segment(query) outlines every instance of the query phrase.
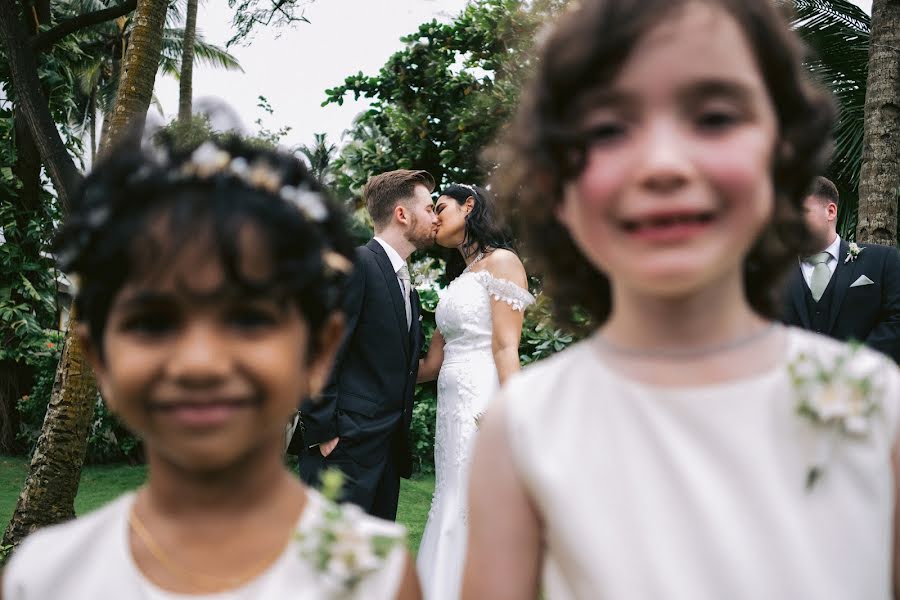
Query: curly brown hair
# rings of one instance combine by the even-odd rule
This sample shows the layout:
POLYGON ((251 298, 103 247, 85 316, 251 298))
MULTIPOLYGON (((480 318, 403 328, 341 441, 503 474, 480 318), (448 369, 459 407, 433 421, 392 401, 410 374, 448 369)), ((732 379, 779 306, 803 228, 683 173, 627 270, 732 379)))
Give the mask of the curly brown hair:
POLYGON ((775 201, 774 215, 744 260, 744 284, 749 303, 760 314, 774 319, 780 312, 780 281, 809 236, 802 218, 802 202, 815 175, 821 171, 830 150, 829 137, 835 111, 830 95, 813 83, 802 65, 804 47, 787 25, 787 19, 770 0, 583 0, 559 20, 539 50, 536 72, 523 95, 519 110, 502 143, 492 151, 492 157, 501 167, 494 177, 498 198, 517 226, 530 267, 543 276, 546 291, 554 301, 555 314, 560 323, 576 329, 585 322, 572 307, 585 309, 595 326, 605 322, 611 311, 610 280, 588 260, 553 213, 562 198, 564 185, 579 174, 584 164, 585 148, 578 143, 577 125, 592 92, 610 84, 620 71, 633 48, 647 31, 673 16, 673 12, 695 2, 705 2, 726 11, 744 31, 774 105, 780 132, 772 167, 775 201))

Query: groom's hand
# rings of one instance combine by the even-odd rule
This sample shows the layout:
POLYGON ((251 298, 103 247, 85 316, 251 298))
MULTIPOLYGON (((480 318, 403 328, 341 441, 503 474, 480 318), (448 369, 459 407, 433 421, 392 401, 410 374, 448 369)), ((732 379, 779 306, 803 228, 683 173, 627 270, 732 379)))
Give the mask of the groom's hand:
POLYGON ((319 446, 320 451, 323 457, 328 457, 336 447, 339 441, 340 437, 336 437, 328 441, 320 443, 319 446))

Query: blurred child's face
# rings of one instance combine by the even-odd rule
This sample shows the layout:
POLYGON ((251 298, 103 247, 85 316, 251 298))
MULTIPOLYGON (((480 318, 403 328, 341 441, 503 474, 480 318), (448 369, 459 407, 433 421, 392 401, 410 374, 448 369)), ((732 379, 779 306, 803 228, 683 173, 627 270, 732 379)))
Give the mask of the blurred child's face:
MULTIPOLYGON (((281 452, 285 424, 309 389, 308 380, 325 377, 330 361, 329 351, 316 358, 308 355, 309 328, 295 304, 266 296, 252 297, 228 284, 213 243, 204 243, 202 236, 179 251, 174 264, 164 267, 161 274, 129 281, 113 300, 104 336, 104 359, 93 361, 105 400, 127 425, 144 439, 150 455, 186 470, 213 472, 254 454, 281 452)), ((267 277, 272 267, 253 227, 242 230, 240 269, 249 277, 267 277)))
POLYGON ((586 113, 581 127, 593 133, 587 149, 585 169, 569 184, 557 214, 587 258, 610 277, 613 287, 629 288, 647 294, 670 297, 686 296, 739 271, 743 258, 772 214, 774 199, 771 168, 777 133, 776 115, 770 97, 745 36, 734 19, 718 8, 694 2, 643 36, 608 89, 602 91, 586 113))

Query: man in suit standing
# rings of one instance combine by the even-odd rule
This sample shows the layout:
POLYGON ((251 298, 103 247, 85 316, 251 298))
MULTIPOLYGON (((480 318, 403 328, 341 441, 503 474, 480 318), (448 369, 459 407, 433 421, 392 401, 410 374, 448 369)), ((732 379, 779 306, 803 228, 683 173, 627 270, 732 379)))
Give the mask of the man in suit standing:
POLYGON ((358 249, 356 267, 348 283, 342 304, 346 320, 346 329, 329 382, 314 403, 306 401, 301 409, 306 449, 300 456, 300 473, 305 482, 317 485, 321 469, 337 466, 345 475, 344 500, 355 503, 372 515, 392 520, 396 518, 400 479, 411 476, 412 462, 408 439, 422 338, 418 295, 411 286, 406 261, 413 251, 430 247, 434 241, 437 219, 430 194, 436 185, 433 177, 425 171, 397 170, 370 177, 362 193, 375 228, 375 238, 358 249))
POLYGON ((837 189, 829 179, 819 176, 804 203, 805 219, 813 241, 809 256, 803 257, 789 279, 784 322, 818 332, 842 340, 854 339, 888 355, 900 364, 900 254, 896 248, 871 244, 849 244, 837 235, 836 226, 839 198, 837 189))

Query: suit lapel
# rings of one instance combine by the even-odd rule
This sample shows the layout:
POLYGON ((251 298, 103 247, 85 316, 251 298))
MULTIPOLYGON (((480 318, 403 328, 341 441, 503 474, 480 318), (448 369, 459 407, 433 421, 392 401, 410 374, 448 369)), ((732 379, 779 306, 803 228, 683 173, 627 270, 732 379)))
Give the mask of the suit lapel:
POLYGON ((832 300, 829 318, 828 332, 832 331, 843 301, 846 294, 857 273, 859 259, 845 263, 849 248, 849 244, 845 241, 841 239, 839 254, 836 269, 834 275, 835 281, 834 294, 832 300))
MULTIPOLYGON (((375 254, 377 263, 385 279, 397 320, 398 326, 403 334, 407 334, 406 314, 406 310, 397 276, 389 257, 379 242, 373 239, 366 246, 375 254)), ((408 344, 403 344, 405 354, 409 352, 408 344)), ((405 336, 400 339, 406 339, 405 336)))
POLYGON ((811 321, 805 296, 805 291, 806 285, 800 265, 799 260, 792 272, 789 287, 790 300, 803 328, 811 329, 811 321))

